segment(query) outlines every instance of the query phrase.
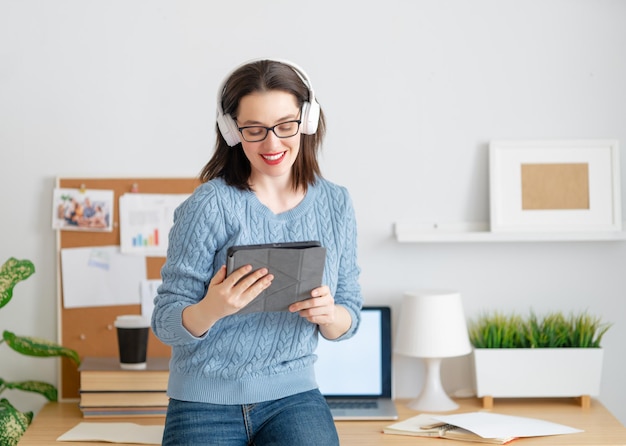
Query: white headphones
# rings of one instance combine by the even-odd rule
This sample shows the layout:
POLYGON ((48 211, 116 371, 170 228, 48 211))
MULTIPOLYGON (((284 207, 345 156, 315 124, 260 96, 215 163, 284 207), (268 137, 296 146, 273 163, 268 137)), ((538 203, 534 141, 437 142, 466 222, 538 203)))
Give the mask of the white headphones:
MULTIPOLYGON (((301 68, 294 64, 285 60, 271 59, 272 60, 289 66, 300 78, 307 87, 309 91, 309 101, 305 101, 302 107, 301 118, 301 132, 304 134, 315 134, 317 130, 320 113, 320 107, 318 103, 315 99, 314 91, 307 75, 301 68)), ((233 118, 228 114, 224 113, 222 107, 222 97, 225 84, 235 71, 247 64, 266 59, 254 59, 240 65, 230 72, 221 84, 218 90, 217 107, 217 122, 220 132, 228 145, 232 147, 241 142, 241 139, 237 124, 233 118)))

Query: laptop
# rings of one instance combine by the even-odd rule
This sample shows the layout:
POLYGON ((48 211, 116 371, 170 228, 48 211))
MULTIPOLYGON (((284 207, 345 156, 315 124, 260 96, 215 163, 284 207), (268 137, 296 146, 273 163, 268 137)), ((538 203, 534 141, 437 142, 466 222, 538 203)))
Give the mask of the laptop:
POLYGON ((392 396, 392 381, 391 358, 392 351, 391 334, 391 307, 366 306, 362 308, 360 329, 352 338, 343 341, 333 342, 325 340, 321 336, 316 353, 318 357, 315 367, 316 377, 321 393, 325 396, 335 420, 394 420, 399 417, 392 396))

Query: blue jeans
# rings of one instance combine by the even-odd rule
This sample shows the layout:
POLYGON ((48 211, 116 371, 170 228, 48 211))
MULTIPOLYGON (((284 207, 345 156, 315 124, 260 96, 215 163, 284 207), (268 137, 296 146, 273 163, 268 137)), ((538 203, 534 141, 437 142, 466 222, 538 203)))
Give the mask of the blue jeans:
POLYGON ((205 445, 236 446, 338 446, 339 442, 334 422, 327 404, 320 392, 316 389, 273 401, 242 405, 221 405, 183 401, 171 399, 168 407, 163 442, 163 446, 201 446, 205 445))

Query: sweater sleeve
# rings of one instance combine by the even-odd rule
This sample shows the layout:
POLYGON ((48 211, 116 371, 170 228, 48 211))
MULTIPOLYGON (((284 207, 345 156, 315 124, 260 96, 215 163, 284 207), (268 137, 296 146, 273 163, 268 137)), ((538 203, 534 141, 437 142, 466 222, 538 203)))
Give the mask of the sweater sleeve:
POLYGON ((174 224, 169 234, 169 242, 166 261, 161 271, 162 285, 158 288, 152 319, 152 328, 156 336, 167 345, 193 344, 201 339, 190 334, 182 324, 182 312, 187 306, 197 303, 205 296, 209 282, 215 272, 214 258, 220 239, 224 237, 223 220, 215 188, 205 184, 197 189, 174 213, 174 224))
POLYGON ((336 303, 345 307, 351 315, 352 320, 352 324, 349 330, 343 335, 336 339, 336 341, 351 338, 356 332, 360 322, 360 311, 362 307, 363 300, 359 282, 360 270, 357 259, 357 227, 355 214, 351 199, 347 190, 342 187, 343 196, 342 211, 339 215, 339 219, 343 218, 342 225, 337 225, 342 228, 341 238, 343 239, 338 274, 337 288, 334 297, 336 303))

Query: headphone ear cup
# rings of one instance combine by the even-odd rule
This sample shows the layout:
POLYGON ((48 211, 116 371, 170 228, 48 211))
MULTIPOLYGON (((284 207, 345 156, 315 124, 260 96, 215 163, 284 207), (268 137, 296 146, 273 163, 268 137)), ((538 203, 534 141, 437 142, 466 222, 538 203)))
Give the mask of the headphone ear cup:
POLYGON ((318 126, 320 114, 320 107, 316 100, 312 103, 308 102, 304 102, 302 108, 302 134, 315 134, 318 126))
POLYGON ((218 109, 217 117, 217 121, 218 127, 224 139, 231 148, 241 142, 238 128, 235 122, 229 114, 223 114, 218 109))

